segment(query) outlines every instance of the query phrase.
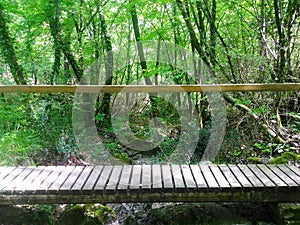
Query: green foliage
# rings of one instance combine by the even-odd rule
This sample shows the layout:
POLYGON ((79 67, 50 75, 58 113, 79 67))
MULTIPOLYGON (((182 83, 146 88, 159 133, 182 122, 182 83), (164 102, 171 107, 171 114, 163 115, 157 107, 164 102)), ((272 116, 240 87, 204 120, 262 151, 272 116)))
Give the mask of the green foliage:
POLYGON ((259 152, 259 154, 267 155, 268 156, 272 156, 272 154, 279 154, 290 151, 290 147, 289 144, 273 143, 256 143, 253 145, 259 152))
POLYGON ((55 205, 34 205, 27 208, 27 212, 21 215, 21 216, 19 219, 22 225, 42 225, 40 224, 47 225, 53 225, 57 224, 55 222, 54 214, 57 209, 57 206, 55 205))
POLYGON ((225 138, 223 144, 223 146, 224 150, 219 153, 217 162, 218 161, 221 162, 233 162, 240 161, 241 158, 243 158, 245 153, 246 153, 242 148, 242 135, 240 130, 238 129, 234 129, 232 130, 228 130, 226 134, 225 133, 225 138))
POLYGON ((300 162, 300 155, 296 154, 292 152, 286 152, 282 154, 282 155, 275 158, 269 161, 271 162, 268 163, 275 164, 285 164, 291 162, 300 162))
POLYGON ((78 150, 72 132, 72 122, 71 114, 72 100, 71 96, 59 95, 48 95, 40 96, 36 95, 12 94, 0 99, 0 165, 28 165, 44 163, 46 164, 51 163, 60 157, 65 160, 71 155, 79 156, 78 150))
POLYGON ((59 225, 99 225, 106 224, 115 220, 115 212, 109 207, 98 204, 94 205, 69 205, 63 212, 59 220, 59 225))

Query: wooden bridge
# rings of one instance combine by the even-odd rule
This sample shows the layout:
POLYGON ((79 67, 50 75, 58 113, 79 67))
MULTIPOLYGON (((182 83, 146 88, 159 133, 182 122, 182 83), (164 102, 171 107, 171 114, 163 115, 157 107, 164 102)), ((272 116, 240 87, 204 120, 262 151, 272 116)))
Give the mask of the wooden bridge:
POLYGON ((300 168, 294 165, 215 165, 136 165, 114 166, 59 166, 37 167, 0 167, 0 204, 26 204, 49 203, 111 203, 134 202, 300 202, 300 168))
MULTIPOLYGON (((0 204, 26 204, 49 203, 102 203, 133 202, 300 202, 300 169, 298 164, 288 165, 216 165, 212 164, 186 165, 175 165, 140 165, 106 166, 101 165, 89 166, 50 166, 28 167, 0 167, 0 204)), ((139 86, 127 87, 125 91, 132 92, 179 92, 183 90, 188 92, 203 91, 273 91, 300 90, 300 84, 281 84, 247 85, 223 85, 157 86, 139 86)), ((35 92, 42 93, 65 92, 71 93, 78 92, 99 92, 99 86, 0 86, 0 92, 35 92)), ((100 92, 117 92, 123 89, 123 86, 102 87, 100 92)))

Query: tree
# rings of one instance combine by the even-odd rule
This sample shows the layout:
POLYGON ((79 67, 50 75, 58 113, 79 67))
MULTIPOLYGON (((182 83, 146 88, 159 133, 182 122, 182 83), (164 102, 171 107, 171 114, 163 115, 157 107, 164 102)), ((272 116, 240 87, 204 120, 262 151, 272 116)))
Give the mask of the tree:
POLYGON ((26 84, 25 76, 22 68, 18 63, 16 54, 13 46, 13 42, 10 36, 8 28, 6 24, 4 12, 2 3, 0 1, 0 45, 2 54, 6 62, 10 67, 11 72, 16 83, 19 84, 26 84))

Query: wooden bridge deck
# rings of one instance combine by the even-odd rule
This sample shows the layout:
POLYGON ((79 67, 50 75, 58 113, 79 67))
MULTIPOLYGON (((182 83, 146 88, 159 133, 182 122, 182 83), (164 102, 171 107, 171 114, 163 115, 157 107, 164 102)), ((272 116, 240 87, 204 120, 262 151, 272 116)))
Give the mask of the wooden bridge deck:
POLYGON ((147 202, 254 202, 300 202, 300 168, 295 165, 132 165, 124 166, 59 166, 37 167, 0 167, 0 204, 26 204, 49 203, 86 203, 147 202))

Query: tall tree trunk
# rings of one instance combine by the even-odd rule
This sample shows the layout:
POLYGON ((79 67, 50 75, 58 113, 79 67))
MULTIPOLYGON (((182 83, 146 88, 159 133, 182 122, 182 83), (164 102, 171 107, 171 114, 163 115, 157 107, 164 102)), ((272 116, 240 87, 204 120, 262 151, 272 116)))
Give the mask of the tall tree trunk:
POLYGON ((275 82, 280 82, 280 83, 284 82, 285 78, 285 74, 286 54, 286 38, 283 25, 282 22, 283 15, 282 14, 282 3, 278 0, 274 0, 274 10, 276 29, 277 27, 278 41, 277 45, 278 51, 278 55, 275 69, 276 79, 275 77, 275 82))
POLYGON ((210 49, 209 53, 212 65, 215 67, 217 63, 216 56, 216 38, 217 36, 216 31, 217 33, 216 26, 216 16, 217 4, 216 0, 212 0, 211 13, 211 20, 209 21, 210 29, 210 49))
POLYGON ((1 52, 5 61, 9 66, 14 79, 17 85, 18 84, 26 84, 25 76, 22 68, 18 63, 17 59, 11 38, 6 24, 5 17, 3 11, 3 7, 0 1, 0 44, 1 52))
POLYGON ((59 42, 60 32, 60 22, 59 24, 60 16, 60 0, 51 0, 49 3, 48 9, 46 9, 47 11, 47 16, 49 20, 50 29, 51 33, 54 43, 53 42, 54 52, 54 62, 52 71, 52 75, 50 79, 50 83, 52 84, 56 84, 58 82, 58 78, 60 73, 61 61, 61 47, 59 42))
MULTIPOLYGON (((133 4, 130 9, 131 16, 135 38, 137 46, 140 63, 142 70, 142 74, 145 74, 147 71, 147 65, 144 53, 143 45, 141 41, 140 43, 141 34, 140 36, 140 31, 137 14, 136 10, 136 6, 133 4)), ((151 104, 152 116, 155 118, 157 115, 157 110, 155 97, 155 93, 150 93, 150 100, 151 104)), ((144 76, 144 78, 146 85, 152 85, 152 82, 148 76, 144 76)), ((132 2, 130 1, 129 1, 130 3, 132 2)))
MULTIPOLYGON (((106 76, 105 81, 105 85, 112 85, 113 75, 113 60, 114 60, 113 56, 111 39, 108 33, 107 29, 107 25, 103 14, 100 13, 100 26, 101 34, 103 38, 104 45, 104 49, 106 53, 105 56, 105 72, 106 76)), ((105 122, 109 124, 110 124, 110 118, 111 120, 110 114, 110 110, 111 94, 109 93, 104 93, 99 109, 97 109, 97 113, 104 114, 105 122)), ((100 124, 103 125, 105 124, 100 124)))

